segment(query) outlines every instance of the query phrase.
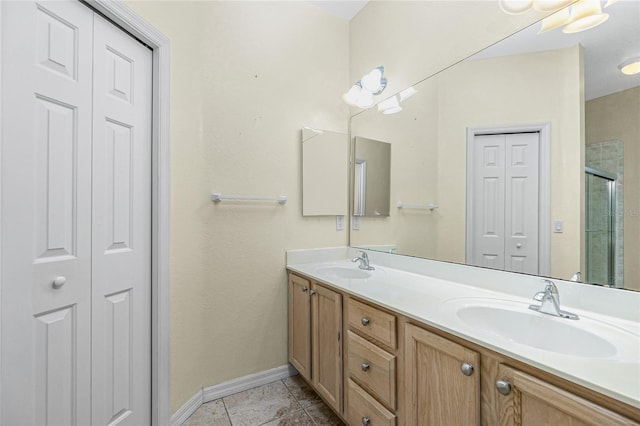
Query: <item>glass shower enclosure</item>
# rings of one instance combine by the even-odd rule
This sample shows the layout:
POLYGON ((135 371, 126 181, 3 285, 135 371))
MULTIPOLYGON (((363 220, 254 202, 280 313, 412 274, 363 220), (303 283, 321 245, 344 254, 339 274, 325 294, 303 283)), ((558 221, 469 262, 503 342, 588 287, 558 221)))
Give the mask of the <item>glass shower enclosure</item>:
POLYGON ((586 260, 585 282, 595 284, 610 286, 615 286, 615 222, 616 214, 615 210, 616 176, 605 171, 590 167, 585 167, 585 211, 586 227, 585 232, 586 260))

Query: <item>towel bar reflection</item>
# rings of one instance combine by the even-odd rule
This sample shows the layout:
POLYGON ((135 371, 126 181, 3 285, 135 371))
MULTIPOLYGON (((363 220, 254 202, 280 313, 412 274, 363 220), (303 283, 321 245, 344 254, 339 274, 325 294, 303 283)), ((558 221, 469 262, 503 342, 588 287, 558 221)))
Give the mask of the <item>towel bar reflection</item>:
POLYGON ((433 210, 438 208, 439 206, 436 204, 423 204, 411 203, 407 203, 400 201, 396 204, 398 209, 407 208, 416 209, 433 210))
POLYGON ((261 196, 243 196, 227 195, 223 195, 219 193, 212 193, 211 196, 211 200, 217 203, 225 200, 246 201, 275 201, 282 205, 287 202, 287 196, 277 196, 273 197, 261 196))

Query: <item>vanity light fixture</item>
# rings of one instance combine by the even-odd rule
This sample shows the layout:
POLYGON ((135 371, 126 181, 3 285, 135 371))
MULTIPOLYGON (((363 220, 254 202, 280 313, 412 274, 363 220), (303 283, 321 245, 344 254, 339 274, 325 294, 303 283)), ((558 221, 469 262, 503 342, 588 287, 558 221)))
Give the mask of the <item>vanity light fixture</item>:
POLYGON ((626 75, 634 75, 640 73, 640 57, 635 57, 621 63, 618 67, 621 72, 626 75))
POLYGON ((397 94, 383 101, 378 104, 378 111, 382 111, 382 113, 387 115, 397 113, 403 110, 399 103, 397 94))
MULTIPOLYGON (((602 12, 602 7, 601 0, 499 0, 500 7, 505 13, 512 14, 520 14, 532 9, 542 12, 550 12, 555 10, 556 12, 542 20, 542 25, 540 33, 555 29, 564 26, 563 33, 571 34, 587 30, 595 27, 603 23, 609 18, 609 14, 602 12)), ((605 8, 613 4, 619 0, 607 0, 605 8)))
POLYGON ((354 106, 366 109, 373 107, 375 103, 372 96, 381 94, 387 86, 387 79, 383 76, 384 72, 384 66, 380 66, 375 68, 363 76, 359 81, 354 84, 348 92, 343 95, 344 102, 351 106, 354 106))
POLYGON ((571 6, 571 13, 570 22, 562 29, 563 33, 570 34, 587 30, 595 27, 606 21, 609 17, 608 13, 603 13, 600 0, 582 0, 571 6))

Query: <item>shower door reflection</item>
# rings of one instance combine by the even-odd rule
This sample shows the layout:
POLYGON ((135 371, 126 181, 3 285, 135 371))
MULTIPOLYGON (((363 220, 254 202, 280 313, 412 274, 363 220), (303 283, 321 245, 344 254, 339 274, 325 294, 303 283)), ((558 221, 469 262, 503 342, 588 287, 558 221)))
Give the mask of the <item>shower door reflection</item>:
POLYGON ((615 176, 607 172, 586 166, 585 171, 585 195, 586 233, 585 237, 586 253, 586 271, 585 282, 615 287, 615 187, 616 183, 615 176))

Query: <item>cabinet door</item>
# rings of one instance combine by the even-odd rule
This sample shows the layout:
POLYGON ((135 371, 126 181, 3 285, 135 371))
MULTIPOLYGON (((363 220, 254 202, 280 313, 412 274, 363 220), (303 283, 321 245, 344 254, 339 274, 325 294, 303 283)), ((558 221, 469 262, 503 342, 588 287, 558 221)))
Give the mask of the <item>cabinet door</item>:
POLYGON ((499 399, 500 426, 510 425, 527 426, 550 425, 592 426, 609 425, 638 425, 632 421, 593 403, 520 371, 504 365, 499 366, 499 380, 497 384, 502 394, 499 399))
POLYGON ((405 392, 407 424, 424 426, 437 425, 480 425, 480 359, 479 354, 460 345, 415 326, 407 323, 405 337, 405 392))
POLYGON ((298 276, 291 274, 289 280, 289 361, 306 380, 311 380, 311 327, 310 282, 298 276))
POLYGON ((312 299, 312 320, 313 330, 312 334, 313 364, 312 383, 317 391, 336 411, 341 412, 341 393, 342 373, 341 368, 342 340, 341 336, 342 324, 342 300, 340 294, 314 283, 312 299))

